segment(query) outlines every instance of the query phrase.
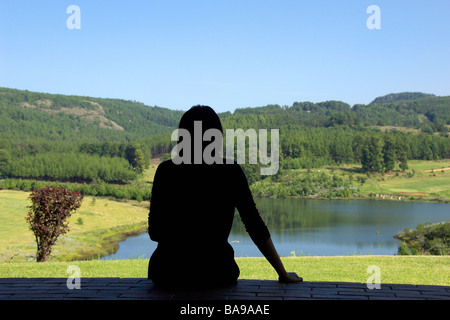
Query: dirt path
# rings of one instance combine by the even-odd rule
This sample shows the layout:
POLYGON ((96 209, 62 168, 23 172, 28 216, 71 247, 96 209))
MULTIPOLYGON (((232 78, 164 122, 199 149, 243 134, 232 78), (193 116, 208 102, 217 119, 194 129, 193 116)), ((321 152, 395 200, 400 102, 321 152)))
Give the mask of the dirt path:
POLYGON ((446 167, 448 168, 439 168, 427 170, 424 170, 424 172, 430 172, 437 171, 450 170, 450 167, 446 167))
POLYGON ((398 194, 405 195, 426 195, 426 193, 418 192, 401 192, 398 194))

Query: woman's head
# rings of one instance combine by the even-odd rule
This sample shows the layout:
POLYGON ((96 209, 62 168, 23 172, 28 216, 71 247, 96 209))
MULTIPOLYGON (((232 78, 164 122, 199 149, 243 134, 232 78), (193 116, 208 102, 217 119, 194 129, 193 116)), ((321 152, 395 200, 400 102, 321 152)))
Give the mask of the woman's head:
POLYGON ((208 106, 204 106, 198 105, 194 106, 184 113, 181 119, 179 124, 179 128, 188 130, 193 137, 194 131, 194 121, 201 121, 202 127, 202 135, 209 129, 217 129, 223 133, 221 122, 218 116, 214 110, 208 106))
POLYGON ((191 163, 203 163, 205 159, 203 157, 205 149, 208 145, 212 145, 208 149, 207 156, 210 155, 206 161, 206 163, 210 163, 210 160, 221 159, 223 136, 223 131, 220 119, 214 110, 208 106, 196 105, 183 114, 179 124, 179 134, 178 138, 179 154, 183 158, 191 159, 191 163), (186 138, 186 133, 190 137, 186 138), (188 153, 184 154, 186 150, 188 153))

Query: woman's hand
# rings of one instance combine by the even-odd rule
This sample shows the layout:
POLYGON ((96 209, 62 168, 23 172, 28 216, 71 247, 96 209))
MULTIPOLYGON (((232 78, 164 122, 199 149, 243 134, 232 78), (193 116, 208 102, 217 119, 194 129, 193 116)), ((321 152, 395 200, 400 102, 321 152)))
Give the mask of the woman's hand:
POLYGON ((284 274, 279 276, 279 281, 282 283, 293 283, 302 282, 303 280, 303 278, 298 276, 295 272, 288 272, 284 274))
POLYGON ((286 272, 282 262, 272 242, 271 237, 263 243, 257 244, 261 252, 273 267, 279 276, 279 281, 282 283, 293 283, 302 282, 303 279, 293 272, 286 272))

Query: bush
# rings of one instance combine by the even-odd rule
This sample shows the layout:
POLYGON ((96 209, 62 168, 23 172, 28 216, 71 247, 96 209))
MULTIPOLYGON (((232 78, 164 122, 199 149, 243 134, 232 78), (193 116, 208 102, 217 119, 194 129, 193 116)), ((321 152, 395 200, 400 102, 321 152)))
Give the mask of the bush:
POLYGON ((71 216, 72 212, 80 207, 83 197, 79 192, 73 192, 61 187, 46 186, 45 188, 33 190, 30 196, 32 203, 30 207, 31 210, 26 217, 26 221, 30 224, 30 230, 34 233, 37 244, 37 253, 36 258, 37 262, 42 262, 47 260, 51 253, 51 248, 55 243, 60 234, 64 234, 69 230, 67 218, 71 216))
POLYGON ((399 254, 419 254, 442 255, 446 255, 450 254, 450 222, 446 222, 433 224, 425 224, 427 225, 420 224, 413 230, 407 228, 402 232, 398 233, 395 237, 403 241, 399 249, 399 254))
POLYGON ((411 251, 408 246, 405 242, 402 242, 398 250, 398 255, 411 255, 411 251))

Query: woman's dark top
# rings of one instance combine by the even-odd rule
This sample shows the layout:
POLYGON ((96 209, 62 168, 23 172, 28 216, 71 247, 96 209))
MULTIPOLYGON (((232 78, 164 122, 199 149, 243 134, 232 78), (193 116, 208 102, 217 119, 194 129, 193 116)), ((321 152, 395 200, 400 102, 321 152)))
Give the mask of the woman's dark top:
POLYGON ((247 231, 252 239, 257 245, 266 241, 271 236, 255 205, 244 173, 238 164, 182 164, 176 165, 169 159, 159 165, 154 178, 148 222, 150 239, 159 243, 149 262, 148 277, 156 284, 171 286, 214 286, 236 282, 239 275, 239 269, 234 259, 234 251, 228 242, 228 238, 232 225, 235 209, 237 208, 247 231))

